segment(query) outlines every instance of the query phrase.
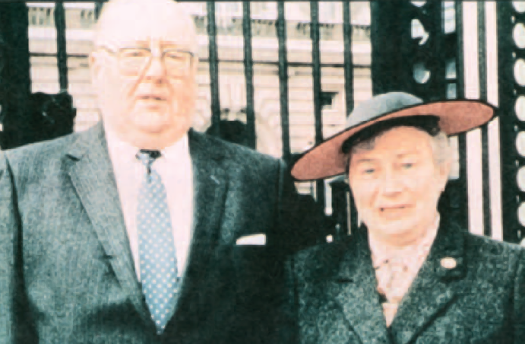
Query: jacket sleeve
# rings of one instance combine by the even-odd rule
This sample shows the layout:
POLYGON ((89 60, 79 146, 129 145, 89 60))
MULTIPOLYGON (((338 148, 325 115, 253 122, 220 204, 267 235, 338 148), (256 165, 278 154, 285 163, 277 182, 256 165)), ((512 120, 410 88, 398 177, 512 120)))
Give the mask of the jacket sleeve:
POLYGON ((513 325, 515 330, 514 333, 514 344, 523 343, 525 340, 525 250, 520 250, 515 281, 514 290, 514 310, 513 325))
POLYGON ((29 315, 22 279, 22 262, 20 249, 21 245, 20 240, 21 233, 19 216, 16 201, 16 196, 13 178, 5 153, 0 152, 0 344, 31 343, 37 342, 29 315))
POLYGON ((15 317, 15 305, 14 294, 16 290, 15 261, 17 238, 17 229, 18 225, 14 209, 14 198, 12 180, 10 172, 7 166, 5 155, 0 152, 0 310, 0 343, 15 343, 15 332, 16 328, 15 317))

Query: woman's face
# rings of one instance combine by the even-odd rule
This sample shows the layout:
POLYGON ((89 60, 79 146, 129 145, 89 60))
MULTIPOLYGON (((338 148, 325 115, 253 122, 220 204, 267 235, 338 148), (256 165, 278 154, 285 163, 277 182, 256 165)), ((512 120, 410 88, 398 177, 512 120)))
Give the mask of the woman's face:
POLYGON ((430 134, 413 127, 396 127, 385 132, 376 138, 371 149, 354 149, 351 156, 349 168, 349 182, 360 217, 367 227, 370 235, 382 241, 395 245, 407 244, 419 237, 431 226, 437 215, 437 205, 440 195, 446 184, 448 175, 449 164, 438 165, 435 158, 430 134))

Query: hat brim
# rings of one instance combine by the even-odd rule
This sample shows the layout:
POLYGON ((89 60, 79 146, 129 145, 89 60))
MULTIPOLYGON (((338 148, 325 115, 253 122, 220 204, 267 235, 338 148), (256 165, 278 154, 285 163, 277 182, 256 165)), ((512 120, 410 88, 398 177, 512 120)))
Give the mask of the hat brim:
POLYGON ((363 129, 385 120, 402 117, 433 115, 439 117, 439 127, 448 135, 453 135, 468 131, 487 123, 494 116, 495 108, 489 104, 475 100, 448 100, 416 105, 388 113, 367 122, 358 124, 345 129, 305 152, 303 156, 295 163, 291 171, 292 176, 299 181, 307 181, 328 178, 344 173, 346 169, 345 162, 345 155, 342 151, 342 144, 349 138, 363 129))

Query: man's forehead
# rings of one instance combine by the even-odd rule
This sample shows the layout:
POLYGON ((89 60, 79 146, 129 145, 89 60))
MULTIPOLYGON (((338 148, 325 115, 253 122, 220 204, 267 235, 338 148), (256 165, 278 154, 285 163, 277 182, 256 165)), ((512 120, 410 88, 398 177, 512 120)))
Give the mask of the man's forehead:
POLYGON ((118 0, 110 5, 102 14, 96 35, 95 41, 95 45, 109 44, 118 46, 127 45, 132 42, 157 41, 167 42, 184 46, 184 45, 191 46, 195 45, 195 33, 193 23, 190 17, 177 4, 158 0, 137 2, 133 1, 118 0))

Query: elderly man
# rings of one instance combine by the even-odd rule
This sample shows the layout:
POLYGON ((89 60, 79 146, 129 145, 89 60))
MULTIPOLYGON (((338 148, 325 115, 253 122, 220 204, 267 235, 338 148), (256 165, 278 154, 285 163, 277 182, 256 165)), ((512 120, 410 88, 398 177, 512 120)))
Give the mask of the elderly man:
POLYGON ((88 131, 6 152, 0 158, 0 343, 277 343, 280 317, 274 306, 280 302, 283 280, 284 244, 291 240, 281 223, 291 221, 286 200, 295 197, 293 186, 280 161, 190 130, 196 100, 197 42, 193 21, 172 0, 113 0, 104 7, 95 33, 94 50, 90 58, 92 76, 103 121, 88 131))
POLYGON ((299 180, 319 179, 347 172, 350 187, 363 225, 344 241, 314 247, 300 252, 290 260, 290 280, 293 292, 289 302, 298 317, 298 342, 302 344, 324 343, 390 343, 395 344, 422 343, 522 343, 525 339, 525 249, 470 234, 453 223, 440 220, 436 205, 447 182, 451 156, 447 136, 466 131, 485 123, 494 115, 491 106, 472 101, 450 101, 425 104, 415 96, 399 92, 377 96, 359 105, 350 116, 345 130, 306 153, 294 166, 291 173, 299 180))

